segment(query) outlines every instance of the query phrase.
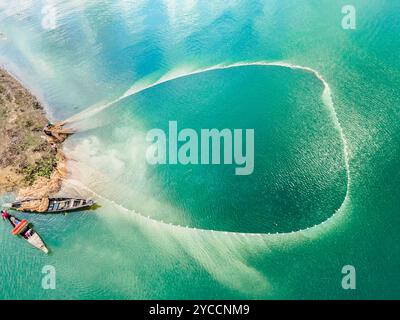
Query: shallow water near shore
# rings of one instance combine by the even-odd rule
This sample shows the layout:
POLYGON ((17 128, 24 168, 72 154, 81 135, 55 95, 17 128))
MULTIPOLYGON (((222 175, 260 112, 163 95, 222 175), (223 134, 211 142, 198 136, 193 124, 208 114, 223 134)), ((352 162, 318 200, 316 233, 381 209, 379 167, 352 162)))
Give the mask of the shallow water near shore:
MULTIPOLYGON (((71 178, 63 185, 67 193, 95 198, 101 206, 96 211, 78 212, 65 215, 20 215, 30 220, 51 250, 49 257, 29 247, 23 240, 12 237, 8 225, 0 222, 0 298, 41 299, 245 298, 398 298, 400 279, 396 270, 400 262, 398 225, 400 148, 395 138, 400 133, 399 108, 400 62, 397 57, 400 39, 392 37, 400 31, 395 21, 400 5, 383 1, 354 2, 360 12, 357 31, 346 31, 341 28, 341 3, 334 1, 236 1, 229 3, 214 1, 212 5, 199 1, 183 2, 169 0, 133 2, 57 1, 58 21, 56 30, 44 30, 40 23, 40 5, 35 5, 16 15, 0 12, 0 30, 8 39, 0 41, 0 63, 20 78, 46 105, 51 119, 60 120, 76 116, 120 98, 134 85, 155 83, 159 79, 221 64, 258 61, 281 61, 317 70, 329 84, 336 113, 348 145, 350 184, 347 180, 343 141, 331 111, 321 99, 323 85, 312 73, 287 68, 253 66, 211 71, 169 81, 127 97, 72 125, 81 130, 66 142, 65 151, 70 157, 71 178), (255 171, 251 176, 234 176, 234 166, 149 166, 145 160, 145 133, 152 128, 167 128, 169 120, 177 120, 180 128, 255 128, 255 171), (346 291, 341 288, 342 266, 355 265, 358 276, 358 290, 346 291), (43 290, 41 284, 45 264, 55 266, 57 273, 57 290, 43 290)), ((12 200, 12 195, 0 197, 0 204, 12 200)))

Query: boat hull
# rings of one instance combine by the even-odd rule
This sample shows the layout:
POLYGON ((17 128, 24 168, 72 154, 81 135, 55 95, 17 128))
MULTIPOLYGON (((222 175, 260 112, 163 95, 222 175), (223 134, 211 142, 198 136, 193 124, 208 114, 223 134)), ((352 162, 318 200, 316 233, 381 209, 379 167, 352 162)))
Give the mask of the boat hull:
POLYGON ((90 208, 96 204, 95 201, 91 200, 72 198, 50 198, 45 200, 49 202, 48 203, 45 208, 41 208, 30 205, 34 202, 39 202, 42 200, 34 199, 30 199, 26 200, 18 201, 11 203, 10 209, 17 210, 22 212, 39 213, 45 214, 70 212, 73 211, 86 210, 90 208))
MULTIPOLYGON (((44 242, 39 235, 32 227, 29 223, 28 223, 23 226, 23 228, 22 232, 18 234, 13 234, 15 235, 22 238, 32 246, 38 249, 47 254, 49 253, 49 251, 44 242)), ((12 230, 14 230, 26 220, 21 220, 12 215, 9 215, 7 212, 7 216, 2 218, 5 220, 8 220, 11 225, 14 229, 12 230)))
POLYGON ((49 253, 49 251, 47 247, 45 245, 43 241, 38 234, 34 231, 34 232, 29 238, 25 239, 29 244, 47 254, 49 253))

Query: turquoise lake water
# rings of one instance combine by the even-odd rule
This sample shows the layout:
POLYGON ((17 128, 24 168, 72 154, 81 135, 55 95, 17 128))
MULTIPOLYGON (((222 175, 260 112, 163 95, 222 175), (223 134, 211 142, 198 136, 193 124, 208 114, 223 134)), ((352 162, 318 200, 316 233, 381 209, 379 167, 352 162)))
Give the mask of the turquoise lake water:
MULTIPOLYGON (((101 205, 97 210, 63 215, 20 215, 32 221, 52 252, 48 257, 12 236, 6 224, 0 222, 0 299, 194 299, 199 298, 334 299, 399 298, 400 282, 399 270, 400 180, 400 86, 399 31, 400 3, 380 0, 352 1, 357 10, 357 29, 345 31, 341 25, 343 1, 209 1, 142 0, 138 1, 52 1, 57 14, 56 29, 43 29, 42 1, 12 9, 7 1, 0 3, 0 63, 17 77, 40 98, 51 120, 69 119, 78 132, 65 143, 64 149, 68 155, 70 176, 60 193, 94 198, 101 205), (168 129, 168 121, 177 121, 179 129, 255 129, 254 173, 247 176, 234 175, 235 165, 150 165, 145 161, 147 131, 153 128, 168 129), (357 272, 357 290, 342 290, 342 270, 344 265, 353 265, 357 272), (57 273, 57 290, 42 290, 42 267, 53 265, 57 273)), ((14 195, 1 195, 0 204, 12 200, 14 195)))

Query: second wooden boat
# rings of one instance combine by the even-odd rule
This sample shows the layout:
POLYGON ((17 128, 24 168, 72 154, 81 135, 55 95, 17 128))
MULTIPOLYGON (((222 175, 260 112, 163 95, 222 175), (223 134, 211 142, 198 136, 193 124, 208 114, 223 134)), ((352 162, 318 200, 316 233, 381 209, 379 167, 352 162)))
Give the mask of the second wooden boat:
POLYGON ((19 236, 25 240, 29 243, 34 247, 42 251, 47 254, 49 251, 43 241, 38 234, 30 225, 26 220, 21 220, 10 214, 6 211, 2 211, 2 217, 4 220, 8 220, 13 228, 12 235, 19 236))

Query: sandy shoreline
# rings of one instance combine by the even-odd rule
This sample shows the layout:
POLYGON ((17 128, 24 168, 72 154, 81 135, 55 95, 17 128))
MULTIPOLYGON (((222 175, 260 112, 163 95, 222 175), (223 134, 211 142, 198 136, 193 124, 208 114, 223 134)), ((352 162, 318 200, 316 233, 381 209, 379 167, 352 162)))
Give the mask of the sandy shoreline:
POLYGON ((36 198, 50 195, 47 193, 56 193, 60 188, 62 179, 66 174, 66 159, 61 150, 61 145, 67 135, 58 141, 43 133, 43 129, 49 122, 43 106, 35 96, 27 89, 21 83, 17 78, 2 68, 0 68, 0 136, 1 140, 0 149, 0 193, 11 192, 17 192, 21 195, 33 196, 37 192, 36 198))

